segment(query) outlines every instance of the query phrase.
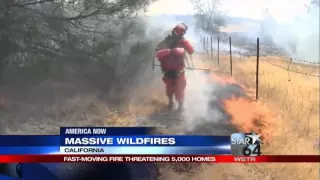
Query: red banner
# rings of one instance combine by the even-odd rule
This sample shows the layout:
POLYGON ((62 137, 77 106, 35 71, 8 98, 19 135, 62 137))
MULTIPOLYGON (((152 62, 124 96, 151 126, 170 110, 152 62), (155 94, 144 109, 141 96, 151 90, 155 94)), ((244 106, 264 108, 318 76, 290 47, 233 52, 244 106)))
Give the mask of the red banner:
POLYGON ((149 163, 153 162, 160 163, 182 163, 186 162, 191 163, 254 163, 277 162, 289 162, 293 163, 302 162, 320 162, 320 156, 316 155, 277 155, 249 157, 236 156, 228 155, 0 155, 0 163, 23 163, 30 162, 28 163, 36 162, 43 163, 47 162, 50 163, 58 162, 75 163, 79 162, 96 163, 149 163))

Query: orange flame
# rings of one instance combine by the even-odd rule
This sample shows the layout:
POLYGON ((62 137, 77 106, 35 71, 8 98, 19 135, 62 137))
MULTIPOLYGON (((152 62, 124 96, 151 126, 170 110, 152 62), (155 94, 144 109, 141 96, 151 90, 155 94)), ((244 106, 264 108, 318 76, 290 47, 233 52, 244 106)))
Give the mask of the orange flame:
MULTIPOLYGON (((268 141, 271 136, 271 129, 274 119, 269 110, 264 106, 260 103, 244 97, 235 97, 235 96, 230 99, 223 100, 223 104, 226 112, 231 115, 231 122, 237 127, 239 131, 246 132, 253 132, 257 133, 262 134, 264 141, 268 141)), ((238 84, 234 78, 220 75, 218 76, 214 74, 210 74, 210 78, 214 81, 225 85, 232 84, 238 84)), ((246 88, 244 86, 240 85, 247 93, 249 97, 252 97, 252 92, 246 88)))
POLYGON ((233 98, 226 100, 224 100, 224 106, 227 113, 231 115, 232 118, 231 121, 240 131, 247 132, 255 132, 261 134, 265 141, 269 140, 271 136, 271 128, 274 121, 274 119, 268 109, 261 104, 257 102, 241 97, 242 98, 237 98, 233 97, 233 98))

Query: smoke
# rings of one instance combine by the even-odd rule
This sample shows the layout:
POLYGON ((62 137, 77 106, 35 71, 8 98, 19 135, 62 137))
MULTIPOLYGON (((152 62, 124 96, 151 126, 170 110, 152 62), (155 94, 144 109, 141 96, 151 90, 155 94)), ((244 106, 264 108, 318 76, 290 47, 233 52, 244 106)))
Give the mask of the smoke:
MULTIPOLYGON (((209 114, 211 114, 215 115, 219 114, 218 112, 214 113, 213 111, 218 111, 215 109, 211 109, 209 105, 213 92, 212 84, 211 86, 208 82, 208 75, 203 72, 199 71, 189 71, 186 73, 187 79, 187 83, 188 85, 185 92, 186 97, 185 102, 185 106, 186 110, 184 113, 185 127, 189 130, 191 130, 196 126, 207 121, 208 121, 209 114)), ((215 120, 219 118, 211 117, 211 120, 215 121, 215 120)))
POLYGON ((150 35, 157 36, 162 36, 162 38, 170 34, 174 26, 181 23, 185 23, 188 27, 188 31, 184 37, 193 45, 194 49, 198 52, 202 52, 204 50, 200 41, 200 37, 206 36, 209 37, 209 35, 208 34, 197 29, 195 25, 195 17, 194 19, 192 15, 174 15, 160 14, 162 15, 150 16, 145 18, 148 25, 148 30, 150 33, 150 35))
POLYGON ((263 30, 265 34, 271 37, 273 42, 280 48, 284 48, 288 52, 290 56, 296 59, 301 59, 306 60, 312 62, 319 62, 319 7, 311 6, 309 11, 304 14, 295 17, 293 21, 284 23, 276 23, 273 17, 269 16, 265 19, 264 24, 264 28, 263 30))

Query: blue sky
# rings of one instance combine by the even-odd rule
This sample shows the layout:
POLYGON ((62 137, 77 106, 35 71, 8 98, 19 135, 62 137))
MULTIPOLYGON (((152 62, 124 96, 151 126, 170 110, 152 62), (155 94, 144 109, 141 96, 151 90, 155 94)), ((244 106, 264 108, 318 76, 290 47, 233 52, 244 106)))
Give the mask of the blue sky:
MULTIPOLYGON (((221 9, 229 15, 231 16, 248 18, 255 19, 259 20, 263 18, 263 13, 266 8, 269 8, 269 11, 274 18, 280 23, 284 22, 288 22, 298 15, 306 12, 305 4, 309 4, 310 0, 221 0, 221 9)), ((159 0, 151 5, 148 11, 148 15, 165 14, 193 14, 194 12, 193 7, 190 0, 159 0)))

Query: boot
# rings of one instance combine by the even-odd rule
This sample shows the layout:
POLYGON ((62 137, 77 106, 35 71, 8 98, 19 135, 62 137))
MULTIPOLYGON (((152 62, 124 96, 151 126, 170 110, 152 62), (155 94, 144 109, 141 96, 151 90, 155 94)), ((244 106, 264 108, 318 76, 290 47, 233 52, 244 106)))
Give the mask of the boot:
POLYGON ((183 102, 179 102, 178 111, 183 111, 184 107, 183 102))

